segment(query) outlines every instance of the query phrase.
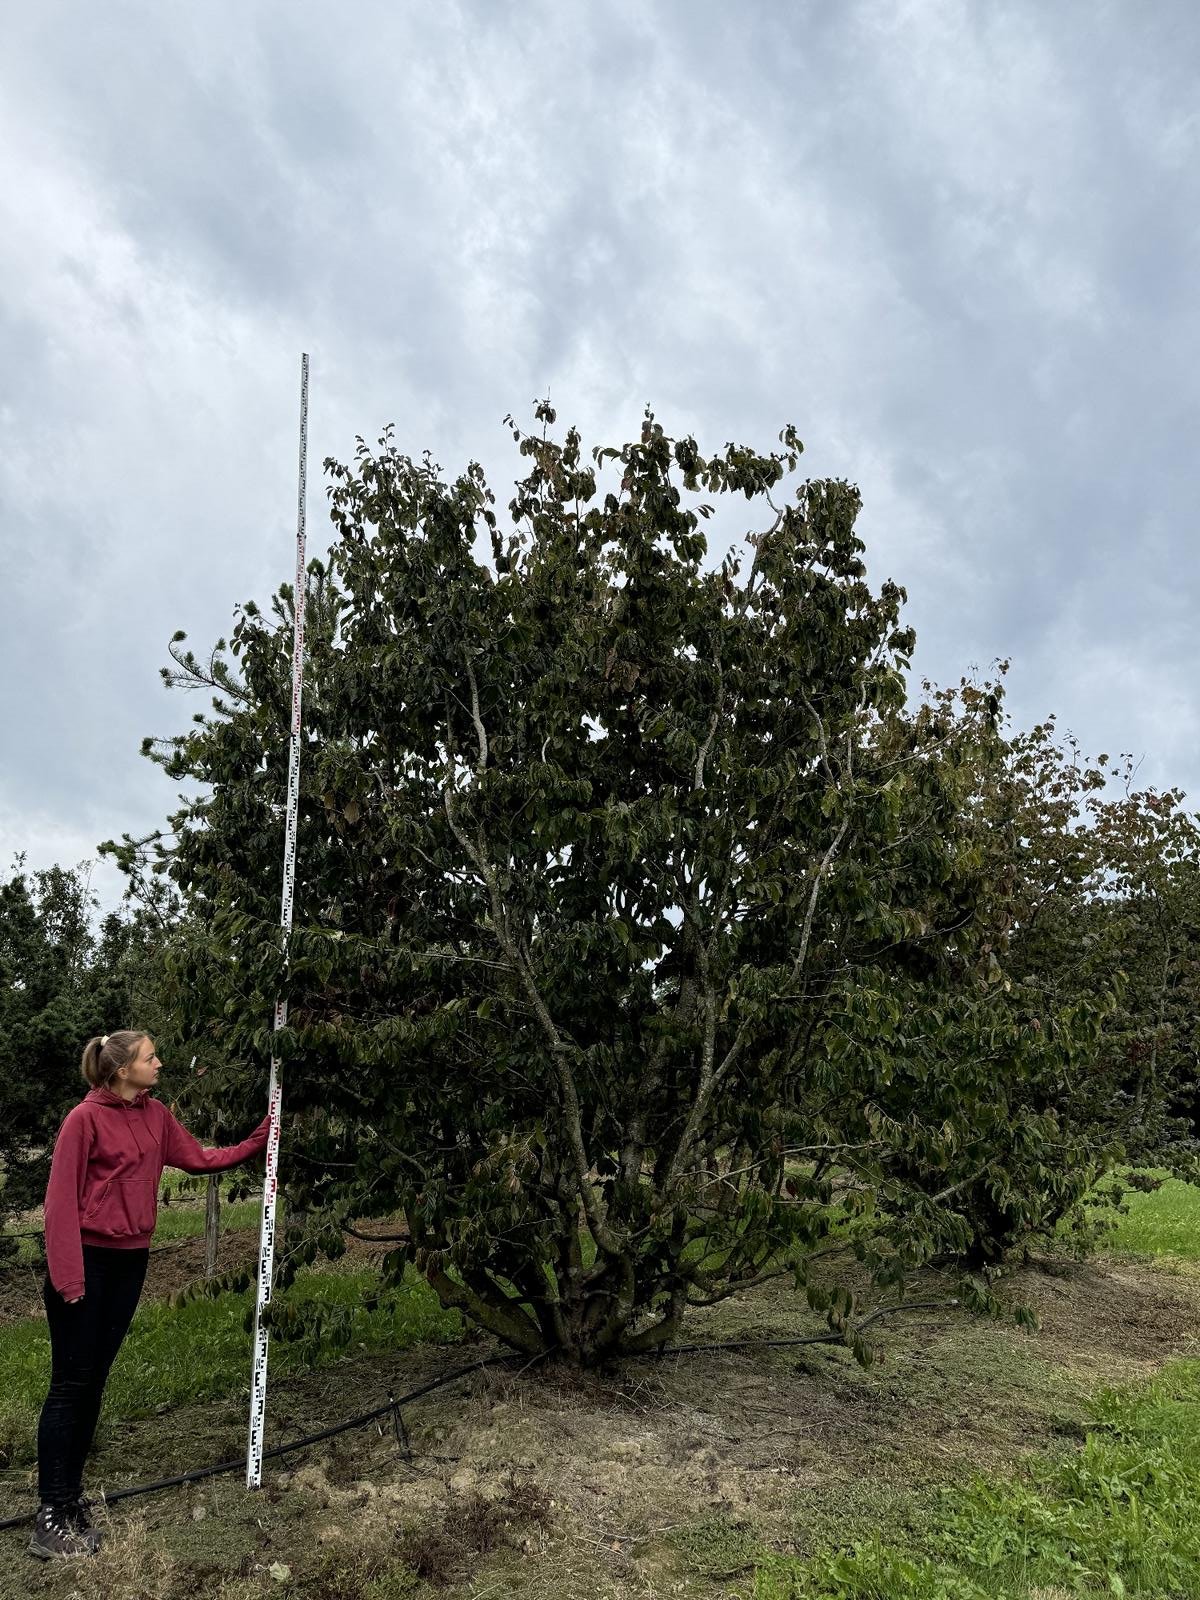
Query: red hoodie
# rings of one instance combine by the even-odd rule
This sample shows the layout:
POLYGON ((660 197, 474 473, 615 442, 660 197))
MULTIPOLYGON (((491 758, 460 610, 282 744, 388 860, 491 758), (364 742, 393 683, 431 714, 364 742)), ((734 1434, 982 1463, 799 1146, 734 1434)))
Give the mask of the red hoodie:
POLYGON ((82 1243, 131 1249, 148 1246, 156 1225, 158 1183, 167 1164, 193 1174, 228 1169, 265 1150, 270 1119, 266 1116, 250 1136, 237 1145, 206 1150, 147 1089, 129 1101, 105 1087, 93 1089, 66 1115, 55 1142, 45 1203, 44 1224, 50 1283, 67 1300, 85 1293, 82 1243))

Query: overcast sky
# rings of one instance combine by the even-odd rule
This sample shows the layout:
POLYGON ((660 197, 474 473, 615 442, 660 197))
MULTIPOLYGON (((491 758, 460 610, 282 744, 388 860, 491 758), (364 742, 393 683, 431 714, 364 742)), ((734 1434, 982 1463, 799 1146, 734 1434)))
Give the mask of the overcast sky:
POLYGON ((227 630, 235 603, 268 595, 292 564, 299 351, 312 353, 310 510, 314 544, 325 542, 323 460, 394 421, 398 446, 456 469, 474 456, 505 486, 518 468, 500 419, 546 393, 590 443, 624 441, 649 401, 669 430, 769 447, 789 420, 807 443, 806 471, 861 484, 870 576, 907 585, 919 670, 943 681, 1010 655, 1012 709, 1026 723, 1054 710, 1092 752, 1134 751, 1146 781, 1200 793, 1200 647, 1197 643, 1200 351, 1200 5, 977 0, 724 0, 262 4, 39 3, 5 6, 0 105, 0 871, 19 848, 35 866, 87 857, 101 838, 161 823, 173 789, 137 751, 143 734, 180 731, 198 705, 158 683, 170 633, 183 627, 198 646, 227 630))

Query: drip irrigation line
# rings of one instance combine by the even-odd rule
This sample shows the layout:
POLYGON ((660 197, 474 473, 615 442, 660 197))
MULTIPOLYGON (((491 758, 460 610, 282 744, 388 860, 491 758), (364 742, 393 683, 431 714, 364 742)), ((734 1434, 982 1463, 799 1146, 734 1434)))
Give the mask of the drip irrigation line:
MULTIPOLYGON (((390 1415, 397 1444, 410 1463, 413 1455, 401 1408, 425 1396, 485 1369, 522 1362, 517 1377, 555 1352, 550 1349, 531 1358, 517 1354, 490 1356, 460 1367, 431 1380, 396 1399, 390 1391, 386 1403, 321 1430, 263 1451, 262 1460, 277 1459, 390 1415)), ((816 1344, 842 1344, 846 1341, 834 1333, 767 1340, 749 1339, 670 1346, 630 1353, 624 1360, 736 1351, 793 1348, 816 1344)), ((103 1497, 105 1504, 195 1482, 242 1469, 246 1463, 243 1456, 173 1476, 108 1492, 103 1497)), ((881 1309, 864 1320, 862 1326, 880 1316, 901 1310, 948 1309, 958 1306, 956 1300, 907 1303, 881 1309)), ((0 1531, 15 1529, 33 1520, 34 1511, 0 1521, 0 1531)))

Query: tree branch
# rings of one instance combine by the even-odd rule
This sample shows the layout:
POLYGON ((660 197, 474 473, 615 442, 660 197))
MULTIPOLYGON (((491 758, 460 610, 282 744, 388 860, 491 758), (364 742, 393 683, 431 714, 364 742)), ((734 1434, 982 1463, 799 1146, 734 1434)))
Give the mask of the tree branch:
POLYGON ((724 700, 724 680, 719 657, 714 663, 718 678, 718 690, 717 701, 712 713, 707 736, 698 754, 694 776, 694 790, 699 791, 705 787, 704 771, 706 761, 715 737, 724 700))
MULTIPOLYGON (((695 1101, 677 1145, 667 1172, 667 1184, 677 1177, 683 1160, 692 1143, 714 1093, 727 1076, 740 1056, 750 1032, 751 1019, 747 1018, 740 1026, 731 1045, 719 1067, 713 1068, 711 1055, 704 1063, 695 1101)), ((848 816, 842 822, 813 879, 800 945, 789 979, 790 984, 796 981, 806 961, 820 885, 849 827, 848 816)), ((708 1050, 707 1034, 705 1046, 708 1050)))

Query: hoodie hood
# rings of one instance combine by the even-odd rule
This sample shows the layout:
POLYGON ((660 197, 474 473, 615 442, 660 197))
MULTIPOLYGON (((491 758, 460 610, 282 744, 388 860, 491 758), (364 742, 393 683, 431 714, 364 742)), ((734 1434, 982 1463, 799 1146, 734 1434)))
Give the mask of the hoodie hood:
POLYGON ((142 1089, 131 1100, 127 1100, 104 1085, 90 1090, 84 1098, 85 1101, 126 1109, 130 1107, 142 1107, 150 1096, 150 1089, 142 1089))
POLYGON ((149 1089, 140 1090, 130 1101, 105 1087, 91 1089, 84 1099, 98 1105, 120 1110, 128 1115, 131 1111, 142 1111, 144 1115, 131 1118, 122 1125, 128 1129, 139 1152, 143 1155, 158 1142, 152 1128, 148 1127, 145 1109, 150 1096, 149 1089))

